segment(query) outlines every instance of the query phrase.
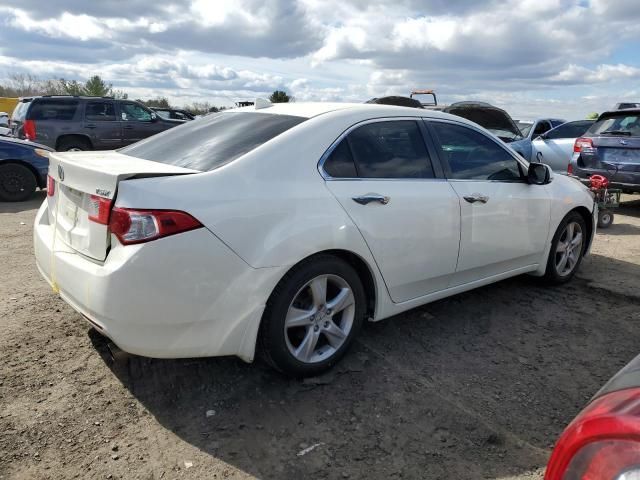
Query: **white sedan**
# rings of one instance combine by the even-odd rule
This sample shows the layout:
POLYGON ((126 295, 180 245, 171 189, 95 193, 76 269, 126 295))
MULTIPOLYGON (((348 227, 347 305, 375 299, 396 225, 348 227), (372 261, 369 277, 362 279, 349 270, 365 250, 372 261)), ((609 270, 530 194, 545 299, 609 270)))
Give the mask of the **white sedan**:
POLYGON ((571 279, 589 249, 594 233, 595 204, 587 188, 571 178, 556 176, 543 164, 528 164, 501 141, 473 123, 456 116, 425 110, 372 104, 271 104, 263 101, 254 106, 228 111, 190 122, 117 151, 51 153, 47 198, 36 216, 34 233, 35 253, 40 272, 62 298, 123 350, 139 355, 167 358, 234 355, 251 362, 257 349, 277 369, 294 376, 315 375, 334 364, 348 349, 364 320, 378 321, 420 305, 523 273, 542 276, 554 284, 571 279))

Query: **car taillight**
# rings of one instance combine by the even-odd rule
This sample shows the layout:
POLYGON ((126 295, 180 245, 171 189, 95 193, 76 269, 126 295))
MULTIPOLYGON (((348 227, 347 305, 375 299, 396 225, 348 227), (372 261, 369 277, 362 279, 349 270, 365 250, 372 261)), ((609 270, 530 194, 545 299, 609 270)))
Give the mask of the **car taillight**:
POLYGON ((633 388, 607 394, 595 400, 576 417, 563 433, 558 441, 550 459, 545 475, 545 480, 635 480, 640 478, 640 388, 633 388))
POLYGON ((111 212, 109 228, 122 244, 127 245, 145 242, 203 227, 201 223, 186 212, 163 210, 139 210, 115 207, 111 212))
POLYGON ((109 225, 109 218, 111 207, 112 200, 107 198, 102 197, 95 195, 91 195, 89 202, 88 216, 89 220, 99 224, 105 225, 109 225))
POLYGON ((55 192, 55 182, 53 178, 49 175, 47 175, 47 196, 54 196, 55 192))
POLYGON ((25 120, 23 124, 23 132, 26 139, 32 141, 36 139, 36 125, 34 120, 25 120))
POLYGON ((586 138, 582 137, 575 140, 573 153, 589 152, 593 150, 593 142, 591 138, 586 138))

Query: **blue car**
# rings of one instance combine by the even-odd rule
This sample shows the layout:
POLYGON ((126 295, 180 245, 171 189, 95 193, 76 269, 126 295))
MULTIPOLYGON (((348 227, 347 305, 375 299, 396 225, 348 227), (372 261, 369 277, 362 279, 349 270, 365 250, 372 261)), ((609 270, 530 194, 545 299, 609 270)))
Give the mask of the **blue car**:
POLYGON ((8 137, 0 137, 0 201, 8 201, 13 202, 24 201, 30 198, 38 188, 44 189, 47 185, 47 178, 49 162, 48 153, 53 150, 47 146, 8 137))

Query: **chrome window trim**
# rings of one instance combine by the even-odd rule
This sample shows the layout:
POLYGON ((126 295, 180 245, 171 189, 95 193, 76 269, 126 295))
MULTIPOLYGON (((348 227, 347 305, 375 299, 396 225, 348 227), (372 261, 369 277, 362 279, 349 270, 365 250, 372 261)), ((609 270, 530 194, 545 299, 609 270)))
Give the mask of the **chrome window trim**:
MULTIPOLYGON (((385 117, 373 118, 361 121, 352 125, 342 132, 323 154, 318 162, 317 168, 320 174, 325 181, 418 181, 422 182, 429 181, 446 181, 446 178, 410 178, 378 177, 373 178, 367 177, 333 177, 324 170, 324 164, 329 157, 344 138, 355 129, 368 124, 393 121, 414 121, 420 129, 419 122, 423 120, 423 117, 417 116, 400 116, 396 117, 385 117)), ((423 132, 420 130, 425 146, 434 175, 435 175, 434 159, 432 159, 423 132)))

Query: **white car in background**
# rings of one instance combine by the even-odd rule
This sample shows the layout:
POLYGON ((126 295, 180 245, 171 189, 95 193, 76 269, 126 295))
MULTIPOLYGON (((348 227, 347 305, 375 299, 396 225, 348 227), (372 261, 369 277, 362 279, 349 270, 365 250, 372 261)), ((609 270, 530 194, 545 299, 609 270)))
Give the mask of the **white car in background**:
POLYGON ((579 120, 565 123, 548 131, 534 139, 532 143, 533 155, 533 159, 548 165, 552 168, 554 172, 565 174, 574 152, 574 147, 576 139, 582 136, 593 124, 595 120, 579 120))
POLYGON ((573 179, 554 175, 546 165, 526 162, 496 137, 469 121, 445 113, 393 106, 358 104, 275 104, 259 100, 254 107, 231 110, 190 122, 114 152, 51 153, 48 196, 37 214, 34 233, 35 253, 40 272, 62 298, 126 352, 164 358, 233 355, 252 362, 257 345, 271 365, 288 374, 298 376, 319 374, 343 356, 365 319, 376 321, 444 297, 524 273, 543 276, 552 283, 567 282, 575 273, 593 238, 595 205, 587 189, 573 179))

